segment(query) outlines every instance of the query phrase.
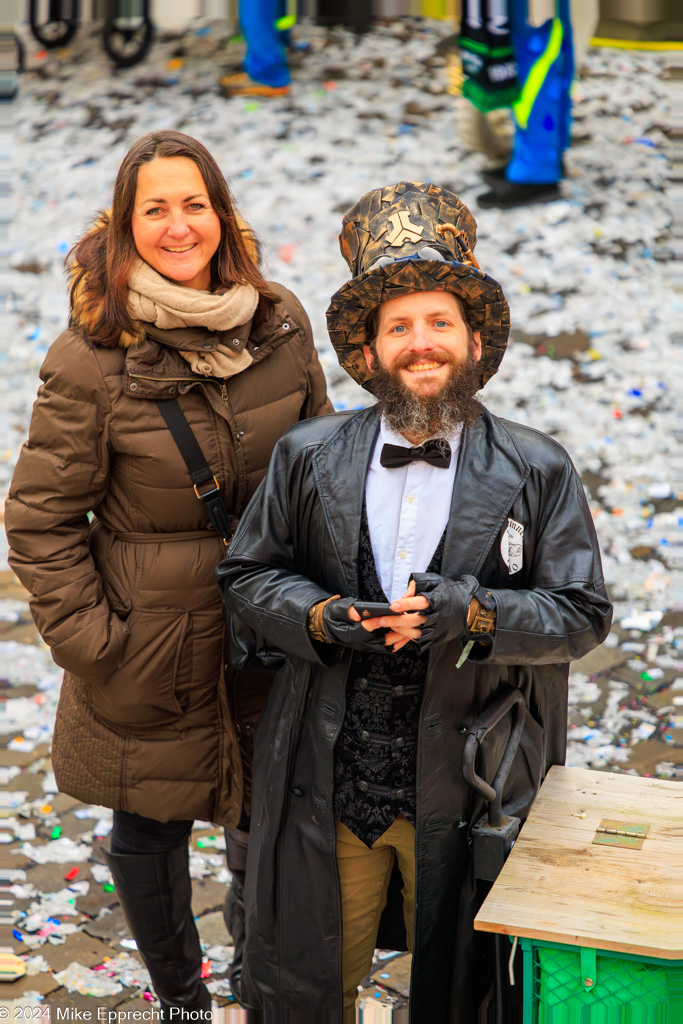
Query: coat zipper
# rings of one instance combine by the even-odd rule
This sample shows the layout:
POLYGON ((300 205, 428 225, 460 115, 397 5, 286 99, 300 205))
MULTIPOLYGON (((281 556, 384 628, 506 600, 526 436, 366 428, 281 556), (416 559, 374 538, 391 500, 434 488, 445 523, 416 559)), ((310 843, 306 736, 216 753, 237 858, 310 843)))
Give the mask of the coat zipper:
POLYGON ((197 379, 190 379, 183 377, 164 378, 151 375, 129 373, 129 377, 157 382, 165 382, 186 383, 190 387, 206 383, 215 384, 218 388, 226 410, 226 417, 236 457, 238 481, 238 487, 234 514, 238 519, 241 514, 245 501, 247 485, 247 474, 240 434, 236 427, 230 404, 226 384, 219 385, 215 378, 197 379))
MULTIPOLYGON (((237 505, 238 509, 246 491, 246 468, 242 471, 244 464, 242 453, 242 447, 231 413, 225 385, 219 385, 220 391, 228 414, 227 419, 228 425, 236 455, 238 467, 238 494, 237 505)), ((193 386, 206 382, 197 378, 190 379, 183 377, 163 378, 158 376, 138 374, 129 372, 129 377, 146 380, 187 384, 188 389, 193 386)), ((239 738, 241 732, 238 723, 232 723, 236 728, 236 732, 239 738)), ((206 383, 218 383, 215 379, 207 378, 206 383)), ((223 661, 225 652, 222 653, 223 661)))
POLYGON ((219 389, 226 413, 225 417, 229 430, 237 465, 237 495, 233 515, 239 520, 245 502, 247 483, 247 474, 240 434, 236 427, 229 401, 226 384, 219 385, 215 378, 197 379, 189 379, 185 377, 162 378, 157 376, 129 373, 130 377, 158 382, 171 382, 187 384, 187 391, 190 387, 207 383, 215 384, 219 389))
POLYGON ((164 378, 152 375, 146 375, 129 372, 127 376, 134 378, 146 380, 166 382, 177 382, 200 383, 202 382, 199 380, 195 380, 184 377, 164 378))
POLYGON ((238 488, 235 503, 234 515, 239 518, 242 512, 245 501, 247 485, 247 475, 242 443, 233 416, 230 404, 226 384, 221 384, 219 389, 226 411, 226 417, 232 437, 238 472, 238 488))

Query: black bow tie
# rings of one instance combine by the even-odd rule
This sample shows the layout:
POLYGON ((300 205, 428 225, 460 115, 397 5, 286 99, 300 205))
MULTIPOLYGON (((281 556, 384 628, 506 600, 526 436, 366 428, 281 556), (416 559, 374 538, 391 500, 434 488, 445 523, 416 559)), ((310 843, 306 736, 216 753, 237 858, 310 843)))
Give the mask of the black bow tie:
POLYGON ((439 468, 448 468, 451 461, 451 448, 449 442, 444 439, 428 440, 419 446, 407 448, 390 444, 384 444, 381 452, 380 463, 384 468, 395 468, 407 465, 414 461, 422 461, 439 468))

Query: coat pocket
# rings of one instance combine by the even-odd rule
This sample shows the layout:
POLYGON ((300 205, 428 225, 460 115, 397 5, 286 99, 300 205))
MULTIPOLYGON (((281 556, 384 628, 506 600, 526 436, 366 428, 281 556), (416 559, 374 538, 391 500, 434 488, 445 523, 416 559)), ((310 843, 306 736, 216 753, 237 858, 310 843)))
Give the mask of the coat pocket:
POLYGON ((121 663, 105 683, 91 686, 91 706, 95 716, 113 723, 132 726, 160 724, 183 713, 176 695, 176 684, 183 659, 190 657, 189 638, 190 614, 182 609, 133 609, 126 620, 129 636, 121 663))

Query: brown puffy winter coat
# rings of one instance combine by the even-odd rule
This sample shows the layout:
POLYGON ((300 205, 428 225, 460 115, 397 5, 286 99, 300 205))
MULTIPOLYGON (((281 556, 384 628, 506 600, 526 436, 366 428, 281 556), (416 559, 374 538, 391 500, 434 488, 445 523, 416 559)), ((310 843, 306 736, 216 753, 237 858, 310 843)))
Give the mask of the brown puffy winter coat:
POLYGON ((33 617, 57 664, 66 670, 54 731, 53 764, 59 788, 77 798, 161 820, 199 818, 235 827, 242 805, 242 771, 235 727, 225 684, 225 633, 214 571, 225 550, 195 493, 186 467, 154 399, 177 398, 221 488, 226 507, 239 515, 264 475, 275 442, 293 422, 331 411, 307 316, 292 293, 274 284, 279 300, 256 329, 249 324, 222 334, 191 328, 163 331, 150 325, 144 340, 128 348, 98 348, 70 329, 52 344, 41 371, 42 384, 33 412, 29 436, 18 461, 6 507, 11 565, 30 593, 33 617), (251 349, 255 361, 223 384, 196 376, 177 350, 209 349, 220 342, 251 349))

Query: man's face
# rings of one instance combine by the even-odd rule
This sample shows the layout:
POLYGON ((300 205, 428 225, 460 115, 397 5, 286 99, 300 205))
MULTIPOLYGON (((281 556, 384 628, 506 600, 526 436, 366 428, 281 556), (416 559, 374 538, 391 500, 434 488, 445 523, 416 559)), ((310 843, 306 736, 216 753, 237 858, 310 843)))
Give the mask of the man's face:
MULTIPOLYGON (((438 395, 448 383, 453 367, 464 367, 470 353, 476 363, 481 357, 481 332, 474 332, 473 339, 454 296, 446 291, 413 292, 387 301, 380 306, 375 346, 376 356, 382 368, 392 375, 397 375, 402 384, 415 395, 426 398, 438 395)), ((375 369, 375 355, 366 344, 363 349, 369 370, 375 369)))

